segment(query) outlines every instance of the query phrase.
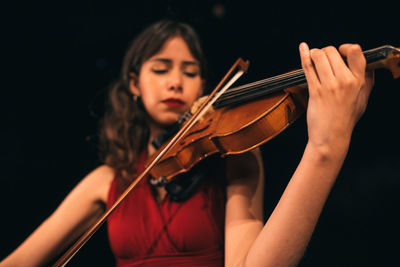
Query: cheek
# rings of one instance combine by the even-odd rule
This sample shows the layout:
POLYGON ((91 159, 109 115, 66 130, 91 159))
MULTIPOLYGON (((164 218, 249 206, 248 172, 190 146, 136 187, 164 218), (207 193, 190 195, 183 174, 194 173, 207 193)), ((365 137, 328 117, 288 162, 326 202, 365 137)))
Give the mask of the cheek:
POLYGON ((156 92, 151 92, 147 91, 145 92, 144 92, 141 99, 144 106, 146 110, 150 115, 154 115, 154 111, 157 110, 157 105, 158 101, 157 94, 154 93, 156 92))
POLYGON ((144 95, 141 100, 142 100, 142 102, 147 112, 154 110, 155 104, 155 99, 153 97, 146 95, 144 95))
POLYGON ((191 81, 188 85, 187 95, 187 99, 192 102, 193 102, 202 95, 202 81, 191 81))
POLYGON ((161 80, 151 79, 142 79, 140 82, 139 86, 143 103, 147 106, 156 102, 159 96, 159 93, 162 87, 162 82, 161 80))

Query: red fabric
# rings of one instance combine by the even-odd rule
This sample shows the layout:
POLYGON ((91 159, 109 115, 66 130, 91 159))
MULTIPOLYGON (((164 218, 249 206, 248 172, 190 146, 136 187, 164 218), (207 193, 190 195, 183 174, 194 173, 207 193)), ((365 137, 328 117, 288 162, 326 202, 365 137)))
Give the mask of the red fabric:
MULTIPOLYGON (((225 188, 221 184, 222 177, 208 177, 200 186, 194 195, 186 201, 181 203, 174 202, 167 196, 159 205, 155 200, 152 187, 147 179, 143 179, 130 194, 110 216, 107 223, 110 243, 118 267, 137 266, 223 266, 225 197, 225 188)), ((118 179, 115 178, 111 186, 108 199, 108 206, 112 205, 121 193, 118 186, 118 179)), ((146 157, 146 153, 141 153, 138 164, 138 172, 142 172, 146 157)))

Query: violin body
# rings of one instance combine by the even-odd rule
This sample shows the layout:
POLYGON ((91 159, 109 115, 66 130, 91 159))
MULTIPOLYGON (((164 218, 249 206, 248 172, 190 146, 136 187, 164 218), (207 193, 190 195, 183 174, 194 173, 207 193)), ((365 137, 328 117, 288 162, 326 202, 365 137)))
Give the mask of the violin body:
POLYGON ((307 85, 303 84, 271 94, 267 97, 243 103, 239 105, 227 106, 210 111, 199 121, 193 126, 192 130, 182 138, 178 145, 170 149, 169 151, 150 172, 151 176, 156 177, 163 176, 166 180, 170 180, 177 175, 189 170, 200 161, 214 154, 218 153, 223 157, 230 154, 237 154, 246 152, 255 148, 263 144, 279 134, 297 119, 306 109, 308 97, 307 85))

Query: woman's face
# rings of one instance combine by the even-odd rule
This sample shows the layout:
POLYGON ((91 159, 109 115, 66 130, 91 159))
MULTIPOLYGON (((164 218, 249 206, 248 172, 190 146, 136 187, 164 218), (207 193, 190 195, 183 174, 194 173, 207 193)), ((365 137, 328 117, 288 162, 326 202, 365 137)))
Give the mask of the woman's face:
POLYGON ((202 94, 203 82, 200 75, 200 69, 198 61, 192 55, 185 41, 180 37, 171 37, 163 46, 160 51, 144 62, 141 68, 139 76, 136 80, 132 79, 130 86, 131 92, 140 97, 148 113, 152 117, 152 122, 161 127, 174 123, 178 118, 180 114, 189 109, 196 99, 202 94))

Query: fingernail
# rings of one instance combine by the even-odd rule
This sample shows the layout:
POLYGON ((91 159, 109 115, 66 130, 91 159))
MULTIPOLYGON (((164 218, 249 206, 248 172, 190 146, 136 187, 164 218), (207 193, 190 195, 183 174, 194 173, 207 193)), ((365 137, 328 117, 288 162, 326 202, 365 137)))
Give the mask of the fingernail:
POLYGON ((301 42, 300 46, 300 50, 301 49, 305 52, 309 50, 308 46, 305 42, 301 42))

